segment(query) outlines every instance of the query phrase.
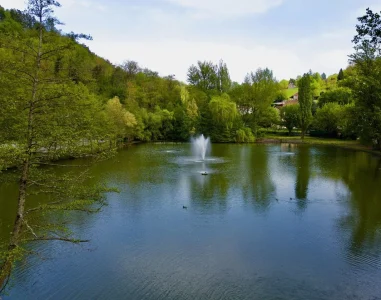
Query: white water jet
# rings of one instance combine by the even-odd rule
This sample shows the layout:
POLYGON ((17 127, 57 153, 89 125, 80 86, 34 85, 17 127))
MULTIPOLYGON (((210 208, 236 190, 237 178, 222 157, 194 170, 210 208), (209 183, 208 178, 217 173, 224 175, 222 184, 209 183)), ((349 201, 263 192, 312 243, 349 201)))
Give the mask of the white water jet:
POLYGON ((205 160, 205 155, 206 157, 207 152, 210 148, 210 138, 205 138, 203 134, 200 134, 202 135, 196 138, 192 138, 191 143, 192 141, 192 146, 193 154, 198 157, 201 157, 202 160, 205 160))

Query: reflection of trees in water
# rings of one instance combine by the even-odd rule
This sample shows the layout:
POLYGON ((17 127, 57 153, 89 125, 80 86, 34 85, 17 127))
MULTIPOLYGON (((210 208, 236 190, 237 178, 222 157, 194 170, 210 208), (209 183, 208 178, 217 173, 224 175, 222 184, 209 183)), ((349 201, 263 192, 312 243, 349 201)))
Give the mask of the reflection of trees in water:
POLYGON ((364 251, 374 250, 380 254, 381 248, 381 160, 363 152, 352 152, 347 150, 326 148, 321 150, 322 154, 316 157, 316 165, 327 177, 344 182, 348 188, 350 192, 348 200, 348 215, 341 217, 339 221, 339 228, 343 231, 342 236, 346 236, 349 231, 350 237, 346 244, 352 255, 359 255, 364 251))
POLYGON ((228 204, 229 178, 225 174, 219 174, 218 173, 205 176, 198 174, 188 177, 189 182, 190 200, 192 207, 200 208, 203 210, 215 210, 216 206, 221 211, 225 212, 228 204))
POLYGON ((298 200, 297 204, 300 210, 304 210, 307 204, 308 190, 309 181, 310 177, 310 147, 300 146, 296 159, 296 171, 295 194, 297 200, 298 200))
POLYGON ((244 179, 237 184, 242 187, 242 190, 244 201, 252 204, 256 209, 267 210, 273 199, 272 195, 275 193, 275 186, 271 177, 271 170, 269 167, 269 156, 268 147, 260 145, 258 146, 248 146, 247 151, 242 152, 241 159, 242 164, 239 172, 241 173, 240 178, 244 179))
POLYGON ((376 163, 372 157, 363 153, 356 153, 351 159, 350 163, 344 164, 343 169, 343 180, 347 185, 351 192, 350 202, 351 216, 343 219, 341 223, 344 228, 350 228, 351 232, 351 241, 348 245, 353 253, 361 252, 364 249, 373 248, 381 252, 381 171, 378 166, 380 162, 376 163))

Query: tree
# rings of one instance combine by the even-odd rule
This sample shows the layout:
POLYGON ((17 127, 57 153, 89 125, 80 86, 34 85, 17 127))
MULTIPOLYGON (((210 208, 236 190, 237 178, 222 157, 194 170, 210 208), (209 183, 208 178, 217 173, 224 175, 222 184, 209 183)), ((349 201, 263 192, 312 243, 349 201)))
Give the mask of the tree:
POLYGON ((339 130, 341 120, 344 114, 344 107, 336 103, 331 102, 326 104, 322 107, 317 109, 314 119, 313 124, 314 128, 325 132, 326 135, 333 137, 337 137, 339 130))
POLYGON ((126 138, 130 141, 133 137, 133 128, 137 125, 137 121, 134 114, 131 113, 123 108, 118 97, 115 97, 107 102, 105 111, 108 118, 107 124, 109 125, 107 133, 116 141, 126 138))
POLYGON ((337 80, 340 81, 344 79, 344 73, 342 69, 341 68, 338 74, 337 80))
POLYGON ((205 92, 212 90, 217 89, 218 76, 217 71, 217 67, 213 63, 209 61, 209 62, 205 61, 205 62, 198 61, 197 66, 193 65, 188 69, 188 73, 187 75, 189 84, 197 87, 205 92))
POLYGON ((297 81, 295 79, 291 78, 290 77, 289 84, 291 84, 295 86, 297 85, 297 81))
POLYGON ((218 122, 225 124, 227 125, 225 126, 231 126, 232 122, 233 122, 237 115, 237 111, 236 104, 230 100, 230 99, 229 95, 225 94, 224 94, 220 96, 214 96, 209 103, 209 106, 211 111, 213 115, 213 119, 218 122))
POLYGON ((351 63, 355 65, 356 75, 354 78, 352 87, 357 115, 358 129, 359 135, 363 142, 372 144, 375 149, 381 150, 381 19, 380 14, 374 13, 368 8, 365 16, 358 18, 360 24, 356 26, 357 35, 353 38, 355 53, 350 56, 351 63))
POLYGON ((217 87, 218 91, 222 93, 226 93, 231 89, 232 85, 232 81, 231 81, 227 65, 221 59, 217 68, 217 87))
POLYGON ((284 79, 285 80, 281 80, 279 83, 279 87, 281 91, 282 90, 288 89, 289 83, 289 81, 288 81, 284 79))
POLYGON ((141 73, 141 68, 140 68, 138 63, 136 61, 128 60, 121 65, 121 68, 127 73, 127 77, 130 79, 135 77, 140 71, 141 73))
POLYGON ((49 174, 49 170, 36 168, 58 158, 83 156, 90 139, 101 140, 105 138, 104 131, 99 125, 101 110, 97 98, 90 94, 86 86, 76 80, 74 74, 70 72, 70 60, 71 54, 77 44, 72 38, 61 36, 53 26, 59 22, 52 15, 54 7, 60 7, 59 1, 51 0, 28 0, 28 16, 34 20, 34 27, 25 29, 11 18, 0 23, 0 86, 2 96, 0 100, 0 144, 8 145, 6 153, 0 153, 2 157, 11 157, 7 164, 0 167, 16 167, 19 185, 18 189, 17 210, 11 237, 6 246, 0 248, 4 252, 0 257, 0 289, 4 286, 15 261, 25 254, 23 246, 26 242, 44 240, 57 240, 77 243, 82 241, 71 237, 62 226, 56 223, 44 224, 38 227, 34 226, 36 214, 56 210, 80 210, 89 212, 96 211, 94 206, 89 210, 89 205, 96 204, 103 205, 103 187, 89 189, 81 184, 87 178, 83 172, 60 178, 49 174), (25 209, 31 192, 33 186, 33 194, 48 193, 50 201, 37 207, 25 209))
POLYGON ((238 98, 237 104, 241 113, 243 114, 244 125, 249 127, 256 133, 260 121, 260 117, 271 105, 275 99, 279 88, 278 82, 274 76, 272 71, 267 68, 265 69, 259 69, 254 73, 252 72, 246 76, 244 83, 241 90, 241 94, 238 98))
POLYGON ((323 72, 321 75, 322 80, 325 80, 323 81, 327 80, 327 75, 323 72))
POLYGON ((327 91, 320 96, 319 100, 318 105, 321 109, 325 104, 335 102, 341 105, 344 105, 349 104, 353 102, 352 93, 352 91, 348 88, 340 87, 333 90, 331 90, 327 91))
POLYGON ((291 134, 293 129, 299 125, 300 123, 300 108, 298 104, 294 104, 296 105, 289 105, 282 107, 281 112, 281 118, 283 126, 285 126, 288 130, 290 136, 291 134))
POLYGON ((312 101, 311 76, 308 74, 304 74, 302 78, 298 81, 299 93, 300 115, 300 127, 302 131, 301 137, 303 141, 306 132, 312 120, 312 110, 311 112, 312 105, 312 101))

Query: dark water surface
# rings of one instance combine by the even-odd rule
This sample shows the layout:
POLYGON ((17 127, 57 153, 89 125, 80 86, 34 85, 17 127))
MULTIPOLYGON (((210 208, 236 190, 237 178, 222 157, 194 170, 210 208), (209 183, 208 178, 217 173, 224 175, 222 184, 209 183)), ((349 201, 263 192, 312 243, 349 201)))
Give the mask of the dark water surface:
MULTIPOLYGON (((102 162, 92 168, 93 179, 120 188, 120 194, 108 194, 109 205, 96 215, 72 214, 73 230, 82 238, 91 238, 90 243, 79 246, 53 242, 33 246, 40 252, 40 257, 32 256, 18 266, 11 283, 11 289, 6 299, 315 299, 381 299, 381 159, 365 153, 333 148, 289 145, 212 145, 211 156, 204 162, 196 162, 191 156, 189 144, 177 145, 148 145, 134 146, 122 151, 111 161, 102 162), (203 176, 199 173, 206 169, 210 175, 203 176)), ((6 239, 14 215, 16 191, 12 185, 0 186, 0 238, 6 239)))

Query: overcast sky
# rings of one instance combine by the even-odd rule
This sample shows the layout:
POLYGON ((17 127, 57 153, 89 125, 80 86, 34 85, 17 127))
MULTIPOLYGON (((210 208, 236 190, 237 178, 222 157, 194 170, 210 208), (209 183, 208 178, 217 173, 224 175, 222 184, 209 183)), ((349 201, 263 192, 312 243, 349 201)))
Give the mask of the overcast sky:
MULTIPOLYGON (((147 67, 164 75, 174 74, 178 80, 185 81, 188 67, 200 60, 209 60, 217 62, 222 58, 227 64, 233 81, 242 82, 247 72, 266 67, 272 69, 279 80, 297 76, 311 69, 315 72, 332 74, 347 66, 348 56, 353 52, 351 41, 356 32, 357 17, 364 15, 367 7, 379 12, 381 8, 381 0, 196 0, 61 0, 62 7, 56 9, 56 16, 66 24, 62 27, 63 31, 92 34, 94 40, 86 43, 92 51, 116 64, 129 60, 136 60, 143 67, 147 67)), ((6 8, 25 9, 25 0, 0 0, 0 5, 6 8)))

